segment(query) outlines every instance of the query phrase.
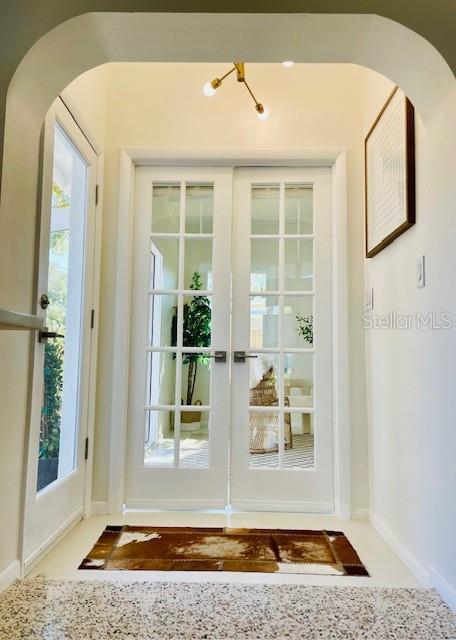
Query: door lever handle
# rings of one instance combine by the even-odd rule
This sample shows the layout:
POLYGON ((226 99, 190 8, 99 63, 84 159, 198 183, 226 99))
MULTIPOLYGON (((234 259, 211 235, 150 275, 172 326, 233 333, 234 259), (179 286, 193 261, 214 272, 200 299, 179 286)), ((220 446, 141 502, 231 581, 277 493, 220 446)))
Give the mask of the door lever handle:
POLYGON ((227 359, 227 356, 226 351, 215 351, 214 355, 209 355, 209 357, 214 359, 216 361, 214 362, 222 363, 226 363, 227 359))
POLYGON ((245 351, 234 351, 234 362, 237 363, 245 363, 246 358, 258 358, 258 356, 256 355, 247 355, 245 351))
POLYGON ((38 340, 42 343, 47 343, 48 339, 63 338, 65 336, 54 331, 49 331, 45 328, 44 330, 40 330, 38 340))

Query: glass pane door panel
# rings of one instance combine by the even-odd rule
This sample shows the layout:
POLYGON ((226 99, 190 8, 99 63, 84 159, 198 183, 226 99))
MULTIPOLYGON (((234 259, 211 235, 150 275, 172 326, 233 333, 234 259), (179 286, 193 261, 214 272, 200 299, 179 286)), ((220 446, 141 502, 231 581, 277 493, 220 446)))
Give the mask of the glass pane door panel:
POLYGON ((176 290, 178 286, 179 260, 179 239, 158 238, 156 237, 151 240, 151 257, 150 280, 150 289, 161 289, 176 290))
POLYGON ((285 348, 295 348, 308 349, 314 347, 313 326, 313 300, 312 296, 284 296, 283 325, 283 340, 285 348))
POLYGON ((313 192, 312 187, 295 185, 286 185, 285 190, 285 234, 312 234, 313 230, 313 192))
POLYGON ((255 354, 251 352, 250 355, 255 356, 249 360, 250 364, 249 379, 249 402, 250 406, 271 406, 279 404, 279 354, 269 353, 265 353, 255 354))
POLYGON ((175 294, 157 294, 153 295, 149 295, 150 306, 149 311, 150 324, 149 339, 150 346, 163 347, 175 346, 175 326, 177 326, 177 319, 178 299, 175 294))
POLYGON ((280 415, 277 410, 267 410, 265 411, 249 410, 249 468, 278 468, 279 464, 279 456, 278 452, 279 444, 279 425, 280 415))
POLYGON ((211 234, 213 230, 213 185, 187 185, 186 192, 185 233, 211 234))
POLYGON ((154 185, 152 197, 152 233, 178 233, 180 221, 180 185, 154 185))
POLYGON ((184 289, 193 289, 212 290, 212 239, 191 239, 185 238, 185 245, 184 276, 184 289))
POLYGON ((251 296, 250 301, 250 349, 261 348, 278 348, 279 326, 279 300, 277 296, 251 296))
POLYGON ((147 466, 173 466, 174 460, 174 423, 175 415, 173 411, 161 410, 146 411, 145 430, 144 464, 147 466))
POLYGON ((313 386, 314 374, 313 370, 314 364, 314 355, 311 353, 284 353, 283 360, 284 360, 283 383, 284 387, 283 392, 286 399, 286 404, 291 407, 296 407, 309 408, 313 407, 313 386))
POLYGON ((203 347, 207 348, 211 346, 212 312, 212 298, 208 296, 184 296, 183 320, 182 347, 203 347))
POLYGON ((47 292, 50 302, 46 315, 46 324, 49 330, 65 336, 61 339, 49 340, 45 346, 44 365, 44 382, 41 418, 37 491, 41 490, 55 480, 63 478, 74 469, 78 416, 78 392, 82 314, 83 271, 86 200, 87 167, 81 156, 60 128, 55 125, 52 203, 50 222, 49 259, 47 292))
POLYGON ((180 441, 179 452, 179 461, 181 467, 197 468, 207 468, 209 465, 209 419, 210 413, 207 411, 181 411, 180 441))
POLYGON ((148 354, 147 379, 148 390, 147 399, 147 405, 174 405, 175 401, 176 358, 174 353, 166 352, 151 352, 148 354))
POLYGON ((250 269, 251 277, 251 291, 256 291, 260 292, 267 291, 277 291, 279 287, 279 240, 273 239, 251 239, 251 265, 250 269))
POLYGON ((211 360, 207 354, 183 353, 182 358, 181 398, 181 403, 188 406, 195 405, 210 405, 211 369, 211 360))
POLYGON ((284 287, 286 291, 311 291, 313 288, 313 239, 285 239, 285 252, 284 275, 285 278, 284 287))
POLYGON ((251 235, 266 234, 274 235, 279 233, 279 197, 280 191, 278 186, 272 185, 270 186, 253 186, 251 192, 251 235))

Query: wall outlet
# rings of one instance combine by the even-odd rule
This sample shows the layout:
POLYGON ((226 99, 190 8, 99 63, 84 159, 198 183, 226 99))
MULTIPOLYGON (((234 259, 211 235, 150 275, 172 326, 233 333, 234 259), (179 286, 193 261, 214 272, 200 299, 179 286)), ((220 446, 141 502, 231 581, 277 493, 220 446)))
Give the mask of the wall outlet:
POLYGON ((372 311, 374 307, 374 291, 373 287, 368 287, 366 291, 365 304, 365 311, 372 311))
POLYGON ((423 255, 417 259, 417 269, 416 273, 417 283, 416 285, 418 289, 424 287, 425 285, 425 256, 423 255))

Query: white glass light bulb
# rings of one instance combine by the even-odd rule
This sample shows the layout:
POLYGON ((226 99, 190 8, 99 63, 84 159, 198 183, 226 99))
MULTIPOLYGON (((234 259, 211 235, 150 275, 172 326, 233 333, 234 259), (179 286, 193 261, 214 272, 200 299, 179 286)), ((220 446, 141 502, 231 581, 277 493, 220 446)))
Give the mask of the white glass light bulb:
POLYGON ((260 113, 259 111, 257 114, 258 118, 263 121, 268 119, 270 114, 269 111, 270 110, 266 107, 264 107, 263 112, 260 113))
POLYGON ((285 68, 290 68, 294 65, 294 61, 288 60, 287 61, 283 61, 282 63, 285 68))
POLYGON ((204 85, 203 90, 204 95, 209 97, 215 95, 216 91, 212 86, 211 82, 208 82, 204 85))

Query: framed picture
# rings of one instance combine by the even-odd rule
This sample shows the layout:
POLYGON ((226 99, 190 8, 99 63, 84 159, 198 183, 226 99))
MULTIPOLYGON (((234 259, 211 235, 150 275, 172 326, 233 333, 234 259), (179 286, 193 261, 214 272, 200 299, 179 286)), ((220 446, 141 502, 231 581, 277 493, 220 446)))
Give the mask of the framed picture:
POLYGON ((365 203, 366 225, 366 257, 370 258, 374 256, 415 223, 415 159, 414 126, 414 107, 401 90, 396 86, 376 119, 365 140, 365 203))

